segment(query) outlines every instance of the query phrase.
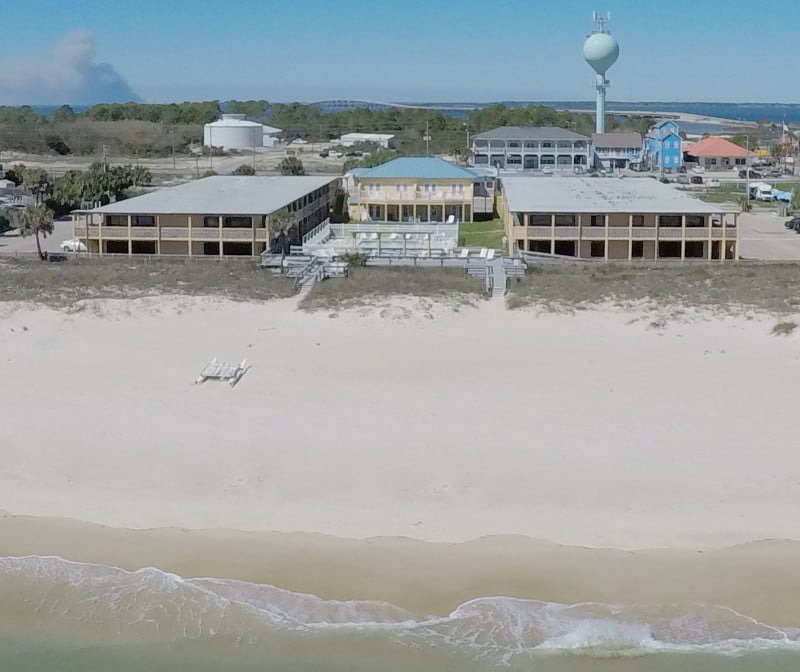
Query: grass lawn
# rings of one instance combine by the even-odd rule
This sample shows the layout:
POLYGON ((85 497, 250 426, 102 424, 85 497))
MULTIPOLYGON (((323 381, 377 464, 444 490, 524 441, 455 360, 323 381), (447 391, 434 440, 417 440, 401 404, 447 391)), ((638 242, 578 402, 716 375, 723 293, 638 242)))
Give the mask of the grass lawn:
POLYGON ((513 284, 507 302, 510 308, 538 305, 554 308, 574 308, 608 301, 621 304, 638 301, 651 301, 663 306, 715 308, 732 311, 748 308, 776 314, 800 313, 800 264, 769 264, 759 265, 729 263, 724 265, 662 265, 636 266, 611 264, 600 266, 541 266, 529 268, 526 276, 513 284))
POLYGON ((482 247, 498 249, 502 249, 502 238, 504 234, 504 228, 502 220, 498 219, 481 222, 462 222, 459 226, 459 245, 473 247, 482 247))
POLYGON ((311 311, 327 309, 338 309, 373 304, 378 300, 400 295, 427 298, 446 299, 456 305, 473 305, 486 298, 484 280, 465 277, 462 268, 432 268, 386 267, 375 268, 351 267, 347 278, 331 279, 316 283, 300 303, 301 309, 311 311))
POLYGON ((130 298, 168 294, 195 296, 213 296, 237 300, 267 300, 292 296, 297 291, 292 280, 260 268, 256 259, 229 260, 171 259, 140 261, 133 257, 129 260, 105 259, 96 257, 72 258, 62 263, 48 263, 34 259, 0 256, 0 301, 32 301, 58 308, 66 308, 83 299, 130 298))

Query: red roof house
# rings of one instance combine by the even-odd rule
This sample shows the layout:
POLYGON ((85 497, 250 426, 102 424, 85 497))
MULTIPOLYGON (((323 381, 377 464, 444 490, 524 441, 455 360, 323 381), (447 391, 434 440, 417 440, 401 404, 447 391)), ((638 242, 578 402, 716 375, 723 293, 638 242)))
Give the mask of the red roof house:
POLYGON ((721 137, 710 136, 695 143, 685 147, 683 151, 688 161, 696 162, 709 168, 722 168, 737 166, 746 164, 747 150, 721 137))

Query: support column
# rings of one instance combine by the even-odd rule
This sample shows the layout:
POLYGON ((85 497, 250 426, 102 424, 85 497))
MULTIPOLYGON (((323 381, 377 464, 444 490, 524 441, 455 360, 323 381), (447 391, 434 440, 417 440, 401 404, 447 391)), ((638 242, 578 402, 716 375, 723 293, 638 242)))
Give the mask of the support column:
POLYGON ((221 257, 223 256, 223 229, 222 224, 223 216, 219 214, 218 219, 218 245, 219 247, 218 252, 218 256, 221 257))
POLYGON ((377 236, 377 255, 380 256, 381 254, 381 249, 382 233, 378 231, 377 236))
POLYGON ((686 221, 687 217, 684 213, 681 217, 681 261, 684 262, 685 260, 686 238, 686 221))
MULTIPOLYGON (((706 226, 708 227, 707 244, 706 257, 709 262, 712 258, 713 238, 713 229, 712 216, 708 216, 706 222, 706 226)), ((724 227, 724 215, 720 215, 720 222, 724 227)))
POLYGON ((432 249, 431 242, 431 234, 430 231, 427 235, 428 247, 428 255, 430 258, 432 249))
POLYGON ((127 231, 128 237, 127 241, 128 251, 128 255, 131 256, 132 254, 132 237, 131 232, 132 220, 132 216, 129 214, 127 217, 127 225, 128 229, 127 231))
POLYGON ((736 234, 736 238, 734 244, 734 260, 737 261, 739 260, 739 256, 738 233, 739 230, 738 225, 738 213, 734 213, 734 221, 736 234))
POLYGON ((555 246, 556 242, 555 233, 555 214, 553 213, 550 218, 550 224, 551 232, 550 230, 551 248, 551 254, 555 254, 555 246))
POLYGON ((609 221, 610 214, 604 215, 604 262, 607 263, 609 259, 609 231, 610 219, 609 221))
POLYGON ((658 249, 660 237, 660 215, 655 215, 654 218, 655 229, 654 252, 654 261, 657 261, 659 257, 658 254, 658 249))
POLYGON ((191 257, 193 254, 193 223, 192 216, 188 215, 187 221, 189 230, 189 237, 188 235, 189 240, 188 245, 189 245, 188 254, 191 257))
POLYGON ((632 258, 633 237, 632 239, 633 223, 633 215, 629 213, 628 220, 629 235, 628 240, 628 260, 632 262, 633 256, 632 258))

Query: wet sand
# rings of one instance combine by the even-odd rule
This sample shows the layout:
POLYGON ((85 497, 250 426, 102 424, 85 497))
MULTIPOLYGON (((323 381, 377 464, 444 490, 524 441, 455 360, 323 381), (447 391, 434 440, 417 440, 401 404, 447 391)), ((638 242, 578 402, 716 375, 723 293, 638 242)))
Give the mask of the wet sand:
POLYGON ((562 546, 520 537, 492 537, 456 544, 422 542, 403 538, 344 539, 314 534, 251 533, 221 530, 187 530, 183 529, 123 530, 59 519, 29 518, 4 514, 0 519, 0 556, 53 555, 79 562, 113 566, 131 570, 152 566, 185 577, 212 577, 275 585, 296 592, 311 593, 328 600, 382 600, 416 613, 444 615, 475 597, 503 595, 569 604, 582 602, 689 605, 699 603, 724 606, 767 623, 800 627, 800 542, 765 541, 724 549, 701 551, 656 549, 632 552, 562 546))

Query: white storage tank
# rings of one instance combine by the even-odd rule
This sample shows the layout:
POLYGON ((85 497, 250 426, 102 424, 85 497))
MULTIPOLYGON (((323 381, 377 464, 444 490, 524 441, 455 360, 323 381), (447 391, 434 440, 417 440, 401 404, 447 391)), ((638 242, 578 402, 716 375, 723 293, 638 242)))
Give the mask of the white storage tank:
POLYGON ((245 150, 263 146, 263 124, 246 120, 244 114, 223 114, 220 120, 204 125, 204 146, 221 147, 225 149, 238 149, 245 150))

